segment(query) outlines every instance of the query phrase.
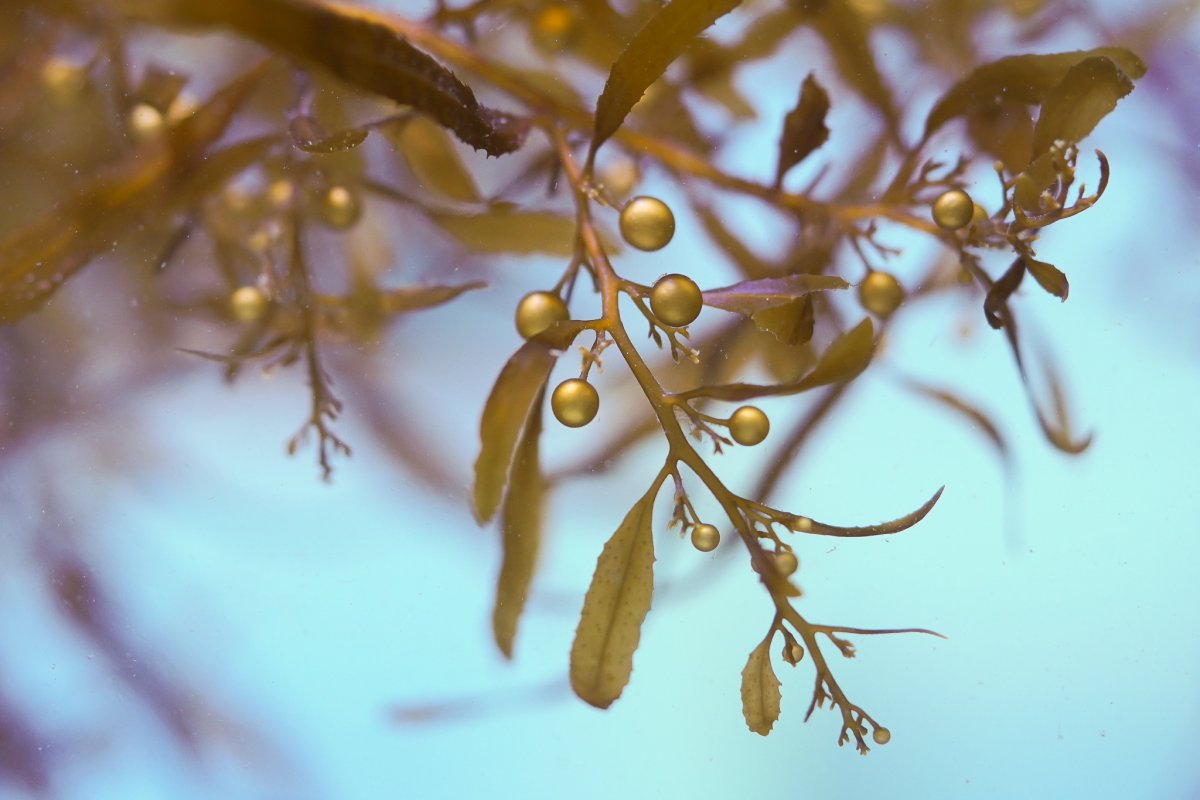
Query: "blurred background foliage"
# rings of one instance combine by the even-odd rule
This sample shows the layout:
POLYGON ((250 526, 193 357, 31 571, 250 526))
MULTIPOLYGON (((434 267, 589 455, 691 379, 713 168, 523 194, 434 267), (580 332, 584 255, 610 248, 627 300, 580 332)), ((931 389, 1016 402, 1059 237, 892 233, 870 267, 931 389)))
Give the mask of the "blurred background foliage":
MULTIPOLYGON (((6 285, 0 361, 0 795, 15 797, 456 797, 486 791, 497 796, 850 796, 1198 796, 1190 744, 1200 732, 1199 647, 1187 612, 1195 608, 1197 431, 1190 399, 1200 390, 1197 255, 1200 31, 1193 2, 882 0, 745 3, 684 54, 633 113, 628 128, 695 152, 719 171, 768 186, 776 176, 779 129, 810 72, 830 94, 829 141, 785 177, 787 191, 860 204, 878 202, 899 163, 889 141, 915 142, 937 97, 976 65, 1009 55, 1123 45, 1143 57, 1147 74, 1091 139, 1113 163, 1109 191, 1095 208, 1048 231, 1038 252, 1072 278, 1065 305, 1028 282, 1015 298, 1028 342, 1069 386, 1075 433, 1097 432, 1094 446, 1068 462, 1042 439, 1002 336, 984 324, 981 293, 958 283, 956 257, 936 241, 881 218, 877 240, 904 252, 885 262, 905 286, 932 285, 895 313, 878 359, 789 459, 736 450, 719 459, 728 482, 749 494, 773 471, 777 505, 852 526, 895 516, 946 482, 941 504, 919 528, 879 542, 801 541, 803 610, 858 625, 934 627, 950 639, 870 638, 840 672, 896 737, 865 761, 831 747, 830 714, 800 725, 809 695, 806 665, 783 676, 784 717, 769 741, 745 732, 736 679, 771 610, 733 543, 702 557, 659 525, 658 589, 626 698, 602 715, 569 697, 565 657, 596 554, 658 463, 644 402, 611 351, 601 376, 602 411, 586 432, 549 431, 542 458, 557 490, 546 511, 546 546, 513 663, 503 661, 489 635, 499 537, 471 521, 467 501, 480 412, 500 366, 520 343, 511 314, 523 293, 553 286, 572 250, 573 217, 551 149, 536 134, 516 153, 489 159, 427 120, 315 69, 300 76, 284 57, 226 31, 159 27, 150 2, 28 2, 0 7, 0 256, 6 285), (13 265, 59 259, 35 312, 14 301, 13 265), (913 384, 950 391, 989 413, 990 441, 964 415, 913 384), (276 268, 302 251, 307 279, 276 268), (286 220, 308 220, 299 249, 286 220), (163 150, 163 130, 193 125, 163 150)), ((652 149, 615 141, 599 153, 597 170, 614 196, 654 193, 676 210, 677 239, 662 253, 619 252, 619 269, 641 283, 680 270, 708 288, 746 278, 746 264, 826 265, 856 284, 865 270, 849 241, 806 224, 797 254, 794 217, 671 168, 652 149)), ((591 110, 613 60, 653 3, 485 3, 391 3, 395 12, 501 64, 565 105, 591 110)), ((793 381, 815 356, 708 308, 693 331, 735 346, 697 368, 642 350, 672 385, 694 385, 703 368, 768 381, 793 381)), ((981 131, 958 124, 924 153, 948 164, 972 156, 961 178, 985 209, 1000 203, 981 131)), ((824 344, 863 314, 851 292, 820 307, 815 341, 824 344)), ((765 401, 776 431, 799 430, 823 399, 765 401)), ((484 107, 514 109, 512 96, 468 78, 484 107)), ((571 309, 586 320, 599 306, 582 290, 571 309)), ((600 224, 617 242, 615 212, 600 224)))

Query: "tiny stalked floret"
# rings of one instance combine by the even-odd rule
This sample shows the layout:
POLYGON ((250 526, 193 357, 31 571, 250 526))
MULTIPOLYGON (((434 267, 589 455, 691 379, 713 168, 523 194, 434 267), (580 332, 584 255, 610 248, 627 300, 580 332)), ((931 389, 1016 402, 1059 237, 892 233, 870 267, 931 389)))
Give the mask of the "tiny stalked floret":
POLYGON ((558 294, 545 291, 535 291, 525 295, 518 304, 515 316, 516 329, 523 338, 530 339, 551 327, 554 323, 569 319, 569 312, 564 302, 558 294))
POLYGON ((769 419, 765 413, 755 406, 742 406, 734 411, 729 420, 729 431, 734 441, 743 446, 751 446, 759 444, 767 437, 770 428, 769 419))
POLYGON ((681 274, 669 274, 659 279, 652 288, 650 295, 651 309, 656 317, 664 324, 671 327, 680 327, 688 325, 699 316, 703 303, 703 296, 697 284, 690 278, 681 274))
POLYGON ((702 552, 709 552, 715 549, 719 545, 720 539, 720 532, 715 526, 708 524, 701 523, 694 526, 691 535, 691 542, 696 549, 702 552))
POLYGON ((556 419, 565 426, 575 428, 585 426, 595 418, 599 405, 599 395, 595 388, 584 379, 574 378, 563 381, 557 386, 551 396, 551 408, 556 419))
POLYGON ((630 200, 621 211, 619 223, 621 233, 626 242, 635 248, 646 251, 656 251, 666 246, 671 240, 675 231, 675 221, 671 209, 659 199, 647 196, 639 196, 630 200))
POLYGON ((932 207, 932 216, 937 225, 948 230, 959 230, 971 222, 975 213, 975 204, 969 194, 959 188, 945 192, 936 199, 932 207))
POLYGON ((892 314, 901 304, 905 296, 905 292, 895 277, 887 272, 872 270, 858 287, 858 294, 860 302, 865 309, 880 317, 886 317, 892 314))

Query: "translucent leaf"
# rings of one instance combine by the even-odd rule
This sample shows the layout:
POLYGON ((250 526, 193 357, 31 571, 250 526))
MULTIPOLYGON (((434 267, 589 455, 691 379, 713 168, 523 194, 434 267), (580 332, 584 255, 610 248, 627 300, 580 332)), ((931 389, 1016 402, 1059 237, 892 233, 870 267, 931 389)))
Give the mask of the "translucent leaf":
POLYGON ((973 109, 966 114, 967 129, 971 138, 981 150, 999 160, 1011 173, 1020 172, 1028 162, 1033 140, 1033 119, 1028 105, 1016 102, 1002 102, 973 109))
POLYGON ((1095 56, 1109 57, 1129 78, 1140 78, 1145 72, 1145 65, 1135 54, 1125 48, 1115 47, 1103 47, 1091 50, 1052 54, 1010 56, 978 67, 951 88, 932 109, 926 121, 925 138, 929 137, 948 121, 977 109, 983 109, 1001 102, 1016 102, 1028 105, 1040 104, 1075 64, 1095 56))
POLYGON ((1007 462, 1009 453, 1007 443, 999 428, 986 412, 952 392, 914 381, 906 380, 904 386, 915 393, 930 399, 962 416, 984 434, 996 449, 1002 460, 1007 462))
POLYGON ((1066 275, 1051 264, 1033 259, 1025 258, 1024 263, 1025 267, 1034 278, 1045 290, 1063 301, 1067 299, 1069 291, 1069 284, 1066 275))
POLYGON ((542 428, 543 393, 536 399, 517 447, 501 512, 501 526, 503 553, 497 584, 492 620, 494 638, 505 658, 511 658, 519 620, 525 604, 536 566, 542 534, 542 511, 545 486, 539 463, 539 440, 542 428))
POLYGON ((921 507, 906 515, 891 521, 868 526, 854 527, 843 527, 824 524, 803 516, 793 516, 784 521, 791 530, 801 533, 853 538, 866 537, 898 533, 915 525, 926 516, 940 498, 944 490, 944 485, 921 507))
POLYGON ((774 673, 770 658, 769 638, 761 643, 752 651, 742 672, 742 680, 741 691, 744 717, 750 730, 763 736, 768 735, 780 714, 781 706, 781 684, 774 673))
POLYGON ((778 163, 774 185, 779 186, 787 172, 811 153, 825 143, 830 132, 824 121, 830 107, 829 96, 810 73, 803 83, 797 105, 786 115, 780 141, 778 163))
POLYGON ((1047 94, 1033 134, 1033 157, 1045 152, 1058 140, 1070 143, 1077 143, 1089 135, 1098 123, 1116 107, 1118 101, 1133 90, 1133 81, 1122 72, 1115 62, 1104 56, 1095 56, 1083 60, 1071 67, 1060 82, 1047 94))
POLYGON ((651 84, 655 82, 696 37, 719 18, 739 5, 742 0, 673 0, 653 15, 631 41, 613 65, 597 105, 589 162, 601 145, 617 130, 651 84))
POLYGON ((448 233, 468 248, 488 253, 543 254, 565 257, 573 255, 576 235, 576 224, 574 218, 547 212, 531 212, 502 209, 478 215, 462 215, 443 213, 430 214, 431 218, 448 233))
POLYGON ((803 379, 797 385, 801 391, 825 385, 847 381, 857 376, 868 366, 873 356, 875 348, 873 326, 870 318, 865 318, 862 322, 850 331, 838 337, 822 355, 813 370, 803 379))
POLYGON ((726 287, 703 292, 704 303, 709 306, 747 315, 751 315, 764 310, 789 304, 811 292, 818 291, 849 288, 849 283, 835 276, 804 274, 796 274, 780 277, 745 281, 726 287))
POLYGON ((806 296, 785 304, 762 310, 753 314, 752 319, 760 329, 770 333, 785 345, 794 346, 809 342, 814 332, 815 322, 812 297, 806 296))
POLYGON ((582 322, 558 322, 548 330, 526 342, 505 364, 486 402, 480 424, 481 450, 475 464, 475 480, 473 494, 473 511, 481 524, 491 519, 500 505, 519 438, 536 399, 541 392, 560 351, 567 347, 582 329, 582 322))
POLYGON ((602 551, 590 586, 585 598, 580 620, 571 649, 570 664, 571 685, 578 696, 593 706, 605 709, 620 696, 631 675, 633 655, 640 639, 640 627, 650 608, 653 590, 653 547, 652 520, 654 501, 661 483, 660 479, 635 503, 602 551))
POLYGON ((684 393, 683 397, 704 397, 733 402, 768 396, 779 396, 797 394, 820 386, 852 380, 869 365, 875 349, 873 326, 869 318, 865 318, 857 327, 837 338, 822 355, 813 369, 802 379, 795 383, 769 386, 739 383, 703 387, 684 393))
POLYGON ((129 17, 173 24, 226 27, 265 46, 275 52, 318 67, 359 88, 425 112, 469 145, 496 157, 520 148, 528 131, 528 121, 481 105, 472 91, 449 70, 408 42, 398 31, 395 20, 387 14, 345 5, 287 0, 173 0, 123 0, 122 11, 129 17))
POLYGON ((414 177, 425 187, 449 199, 461 202, 477 202, 481 199, 474 181, 443 129, 427 118, 420 116, 413 116, 405 120, 395 122, 384 128, 384 133, 401 153, 414 177))
POLYGON ((805 22, 813 27, 829 47, 839 74, 866 100, 879 110, 887 122, 889 131, 896 132, 899 126, 899 119, 891 93, 879 71, 869 37, 869 27, 850 3, 843 0, 794 0, 793 5, 801 14, 805 22))
POLYGON ((230 121, 250 95, 263 71, 260 65, 231 82, 194 113, 159 137, 141 146, 120 161, 101 170, 34 223, 0 240, 0 322, 14 323, 42 306, 64 283, 150 213, 162 210, 164 201, 194 200, 200 190, 241 171, 265 153, 265 140, 253 140, 210 155, 207 150, 223 135, 230 121))
POLYGON ((349 151, 359 146, 368 137, 369 129, 364 127, 347 129, 331 134, 313 116, 299 115, 292 118, 289 123, 289 134, 295 147, 306 152, 318 154, 331 154, 349 151))
POLYGON ((1025 266, 1023 260, 1019 258, 1013 262, 1005 273, 989 287, 984 302, 984 315, 991 328, 998 329, 1005 326, 1008 299, 1019 287, 1025 273, 1025 266))

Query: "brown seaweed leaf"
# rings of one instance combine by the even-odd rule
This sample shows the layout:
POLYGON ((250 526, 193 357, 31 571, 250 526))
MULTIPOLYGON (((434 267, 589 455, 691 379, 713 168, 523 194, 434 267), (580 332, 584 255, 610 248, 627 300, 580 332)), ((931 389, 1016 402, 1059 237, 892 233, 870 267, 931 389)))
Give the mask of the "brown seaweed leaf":
POLYGON ((1095 56, 1083 60, 1071 67, 1060 82, 1047 95, 1033 133, 1032 157, 1036 158, 1048 150, 1057 142, 1078 143, 1088 136, 1099 122, 1116 107, 1118 101, 1130 93, 1134 87, 1133 82, 1112 59, 1104 56, 1095 56))
POLYGON ((829 47, 839 73, 865 100, 877 108, 884 117, 890 136, 898 137, 899 117, 892 94, 879 71, 869 37, 869 29, 859 13, 846 0, 793 0, 793 5, 801 15, 805 23, 810 25, 829 47))
POLYGON ((748 727, 753 732, 766 737, 769 734, 781 711, 781 683, 775 674, 770 660, 769 645, 772 637, 768 636, 752 651, 742 672, 741 692, 744 717, 748 727))
POLYGON ((928 115, 925 128, 926 140, 951 119, 1004 102, 1013 102, 1034 105, 1042 103, 1055 87, 1059 85, 1072 67, 1089 58, 1100 56, 1112 60, 1126 76, 1136 79, 1145 74, 1145 64, 1132 52, 1122 47, 1102 47, 1091 50, 1039 55, 1030 54, 1006 57, 976 68, 944 94, 928 115))
POLYGON ((988 414, 955 393, 910 379, 904 379, 901 385, 916 394, 929 399, 960 415, 983 433, 995 448, 1002 462, 1008 463, 1009 451, 1007 442, 997 425, 988 414))
POLYGON ((683 393, 682 398, 703 397, 726 401, 735 402, 761 397, 798 394, 821 386, 849 381, 866 369, 872 359, 875 348, 873 325, 869 317, 865 319, 853 329, 838 337, 822 355, 812 370, 802 379, 795 383, 772 385, 737 383, 702 387, 683 393))
POLYGON ((542 429, 543 390, 535 401, 515 454, 501 512, 501 525, 503 553, 497 584, 492 620, 494 639, 505 658, 511 658, 519 620, 524 608, 536 566, 542 535, 542 508, 546 485, 541 472, 539 460, 539 440, 542 429))
POLYGON ((687 47, 691 42, 718 19, 738 6, 742 0, 673 0, 653 15, 637 33, 614 63, 597 104, 593 136, 587 161, 591 164, 599 147, 618 130, 626 117, 648 88, 687 47))
POLYGON ((830 107, 829 96, 810 73, 804 80, 796 106, 786 115, 780 140, 779 157, 774 185, 778 189, 788 171, 825 143, 830 132, 824 121, 830 107))
POLYGON ((771 333, 783 344, 789 346, 796 346, 810 341, 815 330, 815 318, 812 299, 809 295, 780 306, 771 307, 752 314, 751 318, 759 329, 771 333))
POLYGON ((892 534, 903 531, 917 524, 929 513, 940 498, 945 488, 944 486, 937 490, 931 498, 919 508, 899 518, 890 521, 867 526, 851 527, 836 526, 818 522, 808 517, 788 514, 781 522, 795 532, 808 534, 855 538, 892 534))
POLYGON ((447 69, 399 35, 386 14, 321 0, 120 0, 116 4, 124 15, 136 19, 177 24, 227 27, 280 53, 318 67, 359 88, 426 112, 466 143, 495 157, 520 148, 530 127, 527 120, 481 105, 470 88, 447 69))
POLYGON ((836 276, 804 274, 795 274, 781 277, 744 281, 733 285, 703 292, 704 303, 712 307, 749 316, 768 309, 786 305, 813 292, 849 288, 849 283, 836 276))
POLYGON ((480 424, 481 450, 475 464, 475 480, 473 492, 473 509, 476 519, 482 524, 491 519, 500 505, 520 437, 531 411, 547 380, 558 355, 583 330, 583 323, 576 321, 558 322, 548 330, 524 343, 504 366, 486 402, 480 424))
POLYGON ((223 135, 232 117, 243 107, 264 71, 261 64, 220 89, 208 102, 163 135, 136 148, 57 204, 55 208, 26 228, 15 231, 0 242, 0 323, 14 323, 41 307, 69 279, 147 215, 159 210, 175 195, 198 194, 200 189, 241 171, 265 152, 270 140, 253 140, 204 157, 211 146, 223 135))
POLYGON ((345 152, 356 148, 365 141, 370 131, 369 127, 359 127, 347 129, 332 133, 328 132, 315 117, 304 115, 296 115, 289 122, 289 132, 294 146, 303 151, 316 154, 329 154, 345 152))
POLYGON ((653 591, 653 565, 654 559, 652 521, 654 501, 663 478, 659 476, 645 495, 635 503, 602 551, 585 600, 570 654, 570 677, 572 688, 581 699, 598 708, 606 708, 619 697, 631 677, 633 656, 640 638, 640 627, 650 608, 653 591))
POLYGON ((413 175, 423 186, 451 200, 468 203, 479 202, 481 198, 473 178, 443 129, 428 118, 420 115, 414 115, 401 120, 396 120, 382 128, 384 134, 400 152, 413 175))
POLYGON ((576 236, 576 224, 573 218, 543 211, 523 211, 505 208, 499 208, 483 214, 469 215, 446 213, 432 213, 429 217, 444 230, 468 248, 485 253, 509 253, 523 255, 541 254, 565 257, 573 255, 576 236))
POLYGON ((1024 258, 1025 267, 1043 289, 1063 301, 1067 299, 1069 291, 1069 283, 1065 274, 1051 264, 1030 258, 1024 258))

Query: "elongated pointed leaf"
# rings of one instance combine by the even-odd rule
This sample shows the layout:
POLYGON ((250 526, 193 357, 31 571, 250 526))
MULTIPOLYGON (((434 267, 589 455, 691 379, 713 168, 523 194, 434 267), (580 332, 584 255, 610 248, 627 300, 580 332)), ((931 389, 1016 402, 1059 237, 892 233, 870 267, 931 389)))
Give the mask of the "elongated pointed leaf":
POLYGON ((786 305, 812 292, 848 288, 849 284, 838 276, 799 274, 745 281, 726 287, 703 292, 704 303, 712 307, 746 315, 751 315, 764 310, 786 305))
POLYGON ((902 384, 911 391, 934 401, 958 414, 970 422, 985 435, 996 449, 1002 461, 1007 463, 1009 456, 1008 445, 998 426, 987 413, 955 393, 915 381, 905 380, 902 384))
POLYGON ((443 213, 430 214, 432 220, 466 247, 481 252, 525 255, 540 254, 567 257, 573 253, 576 234, 576 224, 573 218, 545 212, 502 209, 475 215, 463 215, 443 213))
POLYGON ((480 195, 472 177, 443 129, 425 117, 415 116, 393 123, 384 128, 384 133, 401 153, 414 177, 427 188, 452 200, 463 202, 479 202, 480 195))
POLYGON ((633 655, 639 642, 641 625, 650 608, 653 591, 653 565, 654 559, 652 525, 653 506, 661 481, 656 481, 647 493, 635 503, 601 553, 583 608, 571 650, 570 663, 571 685, 578 696, 593 706, 606 708, 619 697, 631 676, 633 655))
POLYGON ((597 105, 591 155, 620 127, 629 113, 647 89, 688 46, 691 42, 720 17, 737 7, 742 0, 672 0, 646 22, 614 63, 597 105))
POLYGON ((1032 105, 1040 104, 1075 64, 1094 56, 1108 57, 1130 78, 1139 79, 1145 72, 1145 65, 1135 54, 1125 48, 1115 47, 1103 47, 1090 50, 1052 54, 1010 56, 978 67, 951 88, 932 109, 926 121, 925 136, 929 137, 948 121, 976 109, 986 108, 1000 102, 1016 102, 1032 105))
POLYGON ((822 355, 813 369, 802 379, 795 383, 775 385, 765 385, 738 383, 703 387, 684 393, 683 397, 704 397, 733 402, 743 401, 760 397, 798 394, 821 386, 851 380, 863 371, 869 365, 875 349, 873 326, 869 318, 865 318, 858 326, 837 338, 822 355))
POLYGON ((1025 267, 1043 289, 1063 301, 1067 299, 1069 292, 1069 283, 1066 275, 1051 264, 1034 259, 1024 259, 1025 267))
POLYGON ((813 370, 798 383, 799 390, 806 390, 830 384, 839 383, 852 379, 866 369, 872 359, 875 348, 873 325, 870 318, 865 318, 856 327, 838 337, 822 355, 813 370))
POLYGON ((582 329, 582 322, 558 322, 548 330, 526 342, 505 364, 486 402, 480 424, 481 450, 475 464, 475 481, 473 495, 473 511, 481 524, 491 519, 500 505, 519 438, 536 399, 542 390, 560 351, 567 347, 582 329))
POLYGON ((1058 140, 1076 144, 1088 136, 1099 122, 1114 109, 1119 101, 1133 90, 1133 81, 1107 56, 1094 56, 1083 60, 1071 67, 1060 82, 1047 94, 1033 134, 1032 157, 1045 153, 1058 140))
POLYGON ((781 683, 775 675, 770 658, 769 639, 759 644, 751 653, 742 672, 741 694, 745 721, 752 732, 765 736, 769 734, 775 722, 779 718, 781 707, 781 683))
POLYGON ((450 71, 400 35, 394 16, 325 0, 116 0, 119 12, 129 17, 170 24, 226 27, 277 52, 316 66, 364 90, 423 111, 456 134, 464 142, 491 155, 501 155, 520 148, 529 129, 528 121, 481 105, 471 90, 450 71))
POLYGON ((895 134, 899 126, 899 118, 891 92, 879 71, 869 37, 869 27, 852 5, 844 0, 794 0, 793 5, 800 12, 804 21, 811 26, 824 41, 830 50, 839 74, 869 103, 878 109, 886 121, 889 131, 895 134))
POLYGON ((501 526, 503 553, 497 584, 492 620, 495 642, 506 658, 511 658, 519 620, 524 608, 537 563, 542 533, 542 512, 545 483, 541 473, 539 459, 539 440, 542 428, 543 393, 536 399, 515 454, 501 512, 501 526))
POLYGON ((801 516, 791 517, 785 522, 791 530, 801 533, 841 537, 858 538, 898 533, 911 527, 921 521, 929 512, 940 498, 944 490, 944 485, 923 505, 912 512, 894 520, 873 525, 856 527, 846 527, 830 525, 801 516))
POLYGON ((812 298, 808 295, 783 305, 770 308, 754 313, 751 317, 759 329, 770 333, 783 344, 790 346, 800 345, 810 341, 814 332, 815 320, 812 298))
POLYGON ((778 163, 776 172, 775 185, 779 186, 787 172, 811 153, 825 143, 830 132, 825 123, 825 119, 830 107, 829 96, 810 73, 803 83, 796 106, 786 115, 780 141, 778 163))
POLYGON ((313 116, 299 115, 292 118, 289 123, 289 132, 294 146, 303 151, 318 154, 329 154, 345 152, 356 148, 364 142, 370 132, 368 127, 351 128, 330 134, 313 116))

